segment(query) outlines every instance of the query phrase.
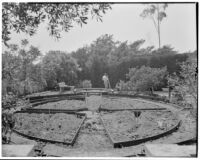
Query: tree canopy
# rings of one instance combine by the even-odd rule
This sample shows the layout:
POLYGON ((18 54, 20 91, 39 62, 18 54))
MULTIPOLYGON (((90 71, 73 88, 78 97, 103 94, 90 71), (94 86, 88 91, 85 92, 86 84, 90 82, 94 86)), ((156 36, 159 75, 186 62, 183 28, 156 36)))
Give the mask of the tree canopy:
POLYGON ((54 3, 18 3, 4 2, 2 6, 2 37, 3 43, 7 45, 7 43, 10 39, 10 35, 12 31, 19 33, 19 32, 23 32, 31 35, 35 34, 39 26, 43 22, 45 22, 50 35, 56 38, 61 38, 61 31, 65 31, 67 32, 76 24, 81 25, 86 24, 88 19, 90 17, 99 21, 102 21, 102 15, 106 13, 107 10, 111 9, 111 5, 107 3, 98 3, 100 4, 94 3, 54 3))
POLYGON ((140 16, 144 18, 148 18, 152 20, 153 23, 157 33, 159 42, 159 49, 161 46, 161 21, 165 18, 167 17, 166 11, 165 11, 168 6, 168 4, 166 3, 160 4, 156 3, 158 4, 147 4, 147 6, 140 15, 140 16))
POLYGON ((64 52, 58 51, 49 51, 43 58, 41 62, 43 76, 46 81, 47 85, 47 87, 52 89, 56 87, 60 82, 64 82, 69 85, 73 85, 76 83, 77 77, 77 72, 79 69, 79 67, 75 59, 68 55, 64 52))
POLYGON ((11 90, 17 94, 25 94, 31 90, 34 91, 38 91, 39 88, 43 89, 43 87, 40 87, 44 84, 40 81, 41 79, 42 78, 37 78, 40 72, 35 71, 37 65, 33 64, 41 55, 41 53, 38 48, 28 44, 28 42, 26 39, 21 41, 21 45, 20 46, 16 45, 10 45, 10 46, 9 50, 4 52, 2 56, 2 76, 3 82, 7 83, 3 86, 9 86, 10 90, 11 90))

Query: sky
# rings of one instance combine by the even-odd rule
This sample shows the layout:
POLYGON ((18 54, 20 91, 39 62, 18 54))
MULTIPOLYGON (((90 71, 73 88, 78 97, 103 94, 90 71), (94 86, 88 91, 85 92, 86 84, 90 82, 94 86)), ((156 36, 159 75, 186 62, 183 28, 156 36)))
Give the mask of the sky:
MULTIPOLYGON (((19 44, 21 40, 25 38, 29 40, 30 44, 37 47, 41 50, 43 54, 51 50, 57 50, 64 51, 69 53, 77 50, 77 49, 86 45, 89 45, 99 37, 104 34, 109 34, 113 35, 114 40, 123 42, 124 41, 128 41, 129 44, 137 40, 142 39, 146 40, 143 46, 144 47, 152 45, 158 48, 158 39, 157 34, 152 21, 149 19, 143 19, 140 15, 146 5, 142 4, 114 4, 111 11, 110 9, 103 17, 103 22, 98 22, 95 20, 89 19, 88 23, 82 27, 76 25, 68 32, 62 32, 62 38, 58 41, 51 37, 46 29, 47 25, 45 24, 41 24, 36 34, 31 37, 25 34, 21 34, 13 33, 9 42, 12 43, 19 44)), ((174 4, 170 4, 166 10, 167 16, 168 17, 162 20, 161 27, 161 45, 171 45, 176 51, 181 52, 193 51, 196 50, 196 15, 195 4, 184 4, 182 3, 176 4, 172 3, 174 4)))

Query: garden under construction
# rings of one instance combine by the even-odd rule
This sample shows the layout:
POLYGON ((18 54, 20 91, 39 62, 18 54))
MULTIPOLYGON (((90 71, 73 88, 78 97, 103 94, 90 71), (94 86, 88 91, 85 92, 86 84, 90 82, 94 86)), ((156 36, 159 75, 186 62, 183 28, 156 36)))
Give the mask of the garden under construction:
MULTIPOLYGON (((92 88, 85 92, 83 87, 82 92, 72 93, 45 95, 46 94, 31 96, 27 97, 31 105, 27 108, 20 111, 15 112, 16 123, 14 128, 15 136, 19 136, 28 139, 17 143, 36 143, 35 147, 34 156, 72 156, 73 154, 77 156, 145 156, 144 144, 151 144, 192 144, 196 144, 196 121, 191 117, 190 110, 192 108, 185 108, 159 100, 160 99, 155 100, 151 97, 145 98, 141 96, 132 95, 109 92, 101 92, 105 89, 97 88, 98 89, 92 88)), ((13 135, 13 140, 11 138, 11 142, 16 138, 13 135)))

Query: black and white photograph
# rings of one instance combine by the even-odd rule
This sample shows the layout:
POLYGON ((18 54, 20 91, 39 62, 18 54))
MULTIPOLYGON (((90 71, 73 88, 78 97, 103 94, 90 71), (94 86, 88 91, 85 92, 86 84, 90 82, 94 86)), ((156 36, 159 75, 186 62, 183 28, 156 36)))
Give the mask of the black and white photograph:
POLYGON ((39 159, 62 158, 91 158, 100 159, 120 158, 124 159, 165 158, 198 158, 198 47, 199 5, 197 1, 190 2, 154 1, 150 2, 86 1, 13 1, 1 1, 2 49, 1 63, 1 158, 35 158, 39 159))

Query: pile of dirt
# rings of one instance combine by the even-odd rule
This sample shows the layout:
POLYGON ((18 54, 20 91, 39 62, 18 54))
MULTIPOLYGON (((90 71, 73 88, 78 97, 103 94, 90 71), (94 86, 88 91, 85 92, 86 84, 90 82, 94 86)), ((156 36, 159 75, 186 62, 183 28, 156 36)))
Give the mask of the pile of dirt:
POLYGON ((142 111, 140 116, 137 121, 137 119, 136 119, 133 111, 123 111, 119 112, 115 112, 109 113, 104 112, 102 115, 102 119, 104 120, 105 126, 106 128, 113 138, 114 141, 124 141, 144 138, 152 136, 158 134, 162 133, 170 129, 178 123, 178 119, 169 111, 142 111))
POLYGON ((26 113, 17 113, 16 115, 15 113, 16 121, 15 129, 20 132, 28 135, 40 138, 58 141, 64 142, 68 142, 72 140, 82 120, 81 118, 78 118, 74 115, 61 113, 55 114, 40 114, 30 113, 32 114, 26 113))
POLYGON ((48 103, 34 107, 37 109, 78 109, 85 108, 86 106, 85 102, 84 101, 76 100, 63 100, 61 101, 48 103))
POLYGON ((110 109, 135 109, 152 108, 162 108, 159 105, 146 103, 147 102, 138 101, 137 99, 123 98, 117 98, 119 99, 113 98, 115 99, 109 98, 104 98, 102 103, 101 108, 110 109))

